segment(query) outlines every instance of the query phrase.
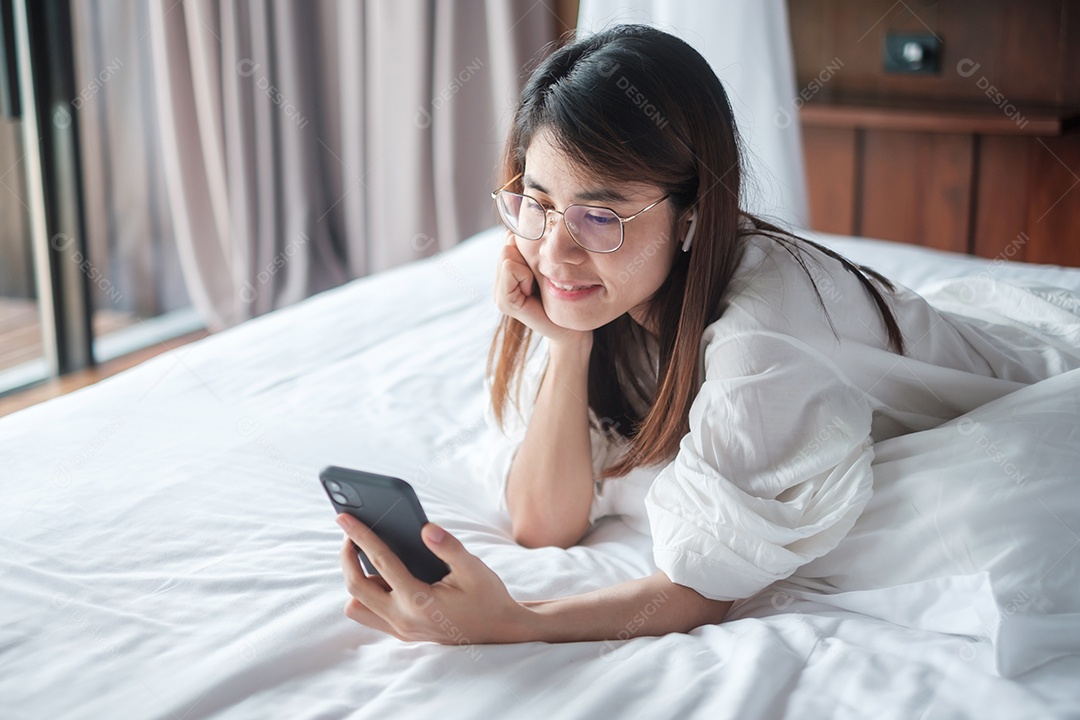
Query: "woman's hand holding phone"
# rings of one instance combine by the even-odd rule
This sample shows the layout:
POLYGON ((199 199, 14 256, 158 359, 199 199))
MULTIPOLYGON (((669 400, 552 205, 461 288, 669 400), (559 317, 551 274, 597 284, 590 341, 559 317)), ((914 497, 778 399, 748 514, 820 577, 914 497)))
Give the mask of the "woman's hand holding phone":
POLYGON ((349 514, 341 513, 336 519, 347 535, 341 550, 341 562, 350 598, 345 607, 346 616, 359 623, 385 632, 405 641, 426 641, 453 645, 516 642, 527 639, 527 609, 512 598, 500 578, 478 557, 468 552, 459 540, 431 522, 425 524, 421 534, 425 545, 450 568, 450 573, 431 585, 413 576, 401 561, 371 529, 349 514), (360 548, 379 572, 379 576, 369 576, 364 573, 355 548, 360 548))
POLYGON ((350 597, 344 612, 350 619, 408 641, 429 641, 447 644, 511 642, 521 639, 528 610, 512 599, 499 576, 441 527, 429 522, 411 486, 399 478, 329 465, 320 472, 320 480, 337 513, 337 521, 347 534, 339 556, 350 597))

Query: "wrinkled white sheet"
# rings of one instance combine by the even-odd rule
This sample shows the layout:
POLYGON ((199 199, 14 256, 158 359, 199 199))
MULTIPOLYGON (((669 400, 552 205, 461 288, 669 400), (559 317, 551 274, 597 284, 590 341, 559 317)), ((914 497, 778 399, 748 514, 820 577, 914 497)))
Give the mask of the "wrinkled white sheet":
MULTIPOLYGON (((484 425, 483 362, 496 317, 489 298, 493 263, 503 232, 494 230, 430 260, 356 282, 162 356, 93 386, 0 420, 0 716, 5 718, 408 717, 664 717, 753 718, 1064 717, 1080 715, 1080 657, 1061 658, 1011 681, 994 675, 988 653, 971 653, 973 638, 919 631, 799 597, 752 599, 740 609, 741 620, 674 635, 623 642, 460 647, 400 642, 343 618, 344 593, 337 556, 342 536, 315 476, 328 463, 395 474, 413 483, 427 512, 493 567, 519 600, 575 594, 654 572, 648 538, 611 517, 571 550, 519 548, 509 538, 509 522, 478 479, 489 434, 484 425)), ((885 244, 837 239, 835 247, 917 289, 924 280, 994 271, 997 279, 1020 276, 1080 290, 1080 271, 1008 267, 885 244)))

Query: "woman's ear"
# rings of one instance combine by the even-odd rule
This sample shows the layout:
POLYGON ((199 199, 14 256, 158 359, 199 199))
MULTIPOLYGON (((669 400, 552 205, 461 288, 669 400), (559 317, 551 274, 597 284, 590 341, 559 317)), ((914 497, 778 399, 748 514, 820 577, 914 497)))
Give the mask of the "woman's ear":
POLYGON ((691 211, 689 219, 689 227, 682 245, 682 251, 687 252, 689 251, 696 227, 697 219, 696 209, 691 211))

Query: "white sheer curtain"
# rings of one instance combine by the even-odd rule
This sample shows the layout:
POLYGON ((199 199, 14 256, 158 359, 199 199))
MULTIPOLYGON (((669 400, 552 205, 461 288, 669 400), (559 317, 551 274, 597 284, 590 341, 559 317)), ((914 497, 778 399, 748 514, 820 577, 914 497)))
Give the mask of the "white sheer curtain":
POLYGON ((186 285, 193 302, 213 328, 222 328, 362 275, 435 253, 494 223, 489 196, 514 100, 525 78, 523 68, 555 35, 555 18, 545 3, 519 3, 508 0, 468 0, 453 3, 422 0, 292 0, 240 2, 152 0, 150 24, 167 192, 186 285))
POLYGON ((719 0, 707 2, 689 2, 677 0, 581 0, 578 22, 579 33, 598 30, 610 24, 634 22, 652 25, 677 35, 697 49, 709 62, 728 92, 749 159, 746 189, 746 208, 796 227, 809 227, 808 203, 796 99, 795 69, 785 0, 719 0))

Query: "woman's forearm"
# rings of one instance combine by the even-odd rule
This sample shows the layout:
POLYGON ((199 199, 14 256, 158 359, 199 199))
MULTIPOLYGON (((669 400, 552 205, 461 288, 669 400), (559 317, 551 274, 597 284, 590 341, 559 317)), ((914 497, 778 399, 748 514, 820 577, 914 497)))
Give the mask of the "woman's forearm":
POLYGON ((686 632, 705 624, 714 624, 722 621, 733 602, 711 600, 684 586, 673 583, 663 572, 583 594, 554 600, 520 602, 525 609, 518 626, 518 641, 564 642, 622 640, 640 636, 656 636, 674 632, 686 632))
POLYGON ((593 495, 592 453, 589 429, 587 372, 591 347, 591 335, 571 343, 552 343, 547 370, 542 381, 525 436, 516 454, 509 473, 507 488, 507 502, 512 521, 515 541, 528 547, 552 545, 567 547, 577 542, 588 528, 588 517, 593 495))

